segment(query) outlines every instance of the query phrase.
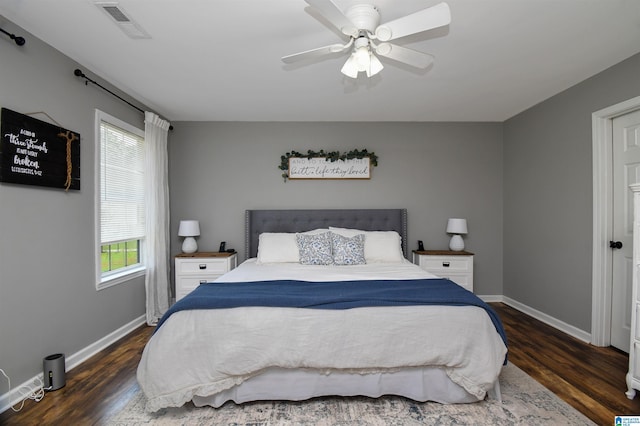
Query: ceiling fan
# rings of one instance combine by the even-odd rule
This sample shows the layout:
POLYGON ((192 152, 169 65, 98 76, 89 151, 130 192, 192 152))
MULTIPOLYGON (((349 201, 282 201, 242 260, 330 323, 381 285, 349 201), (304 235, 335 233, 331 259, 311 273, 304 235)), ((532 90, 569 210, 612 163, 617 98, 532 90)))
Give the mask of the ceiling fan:
POLYGON ((334 53, 344 52, 352 47, 351 54, 340 71, 350 78, 357 78, 359 72, 364 72, 370 77, 380 72, 384 67, 375 54, 404 63, 417 68, 426 69, 433 61, 433 56, 428 54, 387 42, 396 39, 447 25, 451 22, 450 7, 444 2, 380 25, 380 14, 377 8, 371 4, 355 4, 351 6, 344 12, 331 0, 304 0, 329 22, 350 39, 346 44, 334 44, 282 57, 282 61, 288 64, 303 60, 311 59, 334 53))

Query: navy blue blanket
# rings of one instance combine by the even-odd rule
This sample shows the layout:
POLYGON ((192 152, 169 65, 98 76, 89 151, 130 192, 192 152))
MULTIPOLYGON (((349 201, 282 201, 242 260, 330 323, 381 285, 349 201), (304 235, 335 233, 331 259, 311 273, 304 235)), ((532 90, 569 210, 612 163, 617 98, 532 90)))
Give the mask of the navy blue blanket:
POLYGON ((427 305, 474 306, 483 308, 488 314, 506 346, 508 341, 500 319, 493 309, 473 293, 446 279, 413 279, 409 280, 344 281, 336 282, 314 282, 290 280, 230 283, 220 282, 203 284, 173 305, 158 322, 158 329, 173 313, 184 310, 218 309, 253 306, 272 307, 291 307, 315 309, 346 309, 362 307, 427 305))

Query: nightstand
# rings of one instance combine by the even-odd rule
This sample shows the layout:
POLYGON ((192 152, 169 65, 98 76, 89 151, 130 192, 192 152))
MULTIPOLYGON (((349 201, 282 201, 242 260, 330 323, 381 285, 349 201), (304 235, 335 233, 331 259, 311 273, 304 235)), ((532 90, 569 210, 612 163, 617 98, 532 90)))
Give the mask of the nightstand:
POLYGON ((176 301, 181 299, 201 284, 207 282, 211 282, 225 273, 230 271, 237 266, 237 253, 213 252, 197 252, 195 253, 184 253, 180 254, 175 257, 175 287, 176 301))
POLYGON ((419 251, 413 250, 413 263, 425 270, 440 277, 449 279, 473 293, 473 253, 464 251, 432 250, 419 251))

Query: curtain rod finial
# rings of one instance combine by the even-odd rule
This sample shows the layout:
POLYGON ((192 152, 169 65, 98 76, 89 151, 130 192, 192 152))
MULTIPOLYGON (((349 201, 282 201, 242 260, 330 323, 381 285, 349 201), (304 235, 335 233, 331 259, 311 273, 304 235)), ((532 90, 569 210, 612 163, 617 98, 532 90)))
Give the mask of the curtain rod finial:
POLYGON ((19 46, 23 46, 26 42, 25 38, 20 36, 17 36, 1 28, 0 27, 0 31, 10 37, 15 43, 15 44, 19 46))

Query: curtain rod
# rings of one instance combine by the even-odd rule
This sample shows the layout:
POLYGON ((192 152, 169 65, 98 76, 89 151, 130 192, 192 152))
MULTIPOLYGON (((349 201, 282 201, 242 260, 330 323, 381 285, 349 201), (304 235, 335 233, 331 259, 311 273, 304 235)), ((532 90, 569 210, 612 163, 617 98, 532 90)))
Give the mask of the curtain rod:
MULTIPOLYGON (((95 85, 99 87, 120 100, 144 114, 145 110, 142 109, 125 99, 109 89, 105 87, 96 81, 88 77, 79 69, 74 69, 74 75, 85 79, 85 86, 90 82, 95 85)), ((173 130, 173 126, 171 124, 168 130, 173 130)))

